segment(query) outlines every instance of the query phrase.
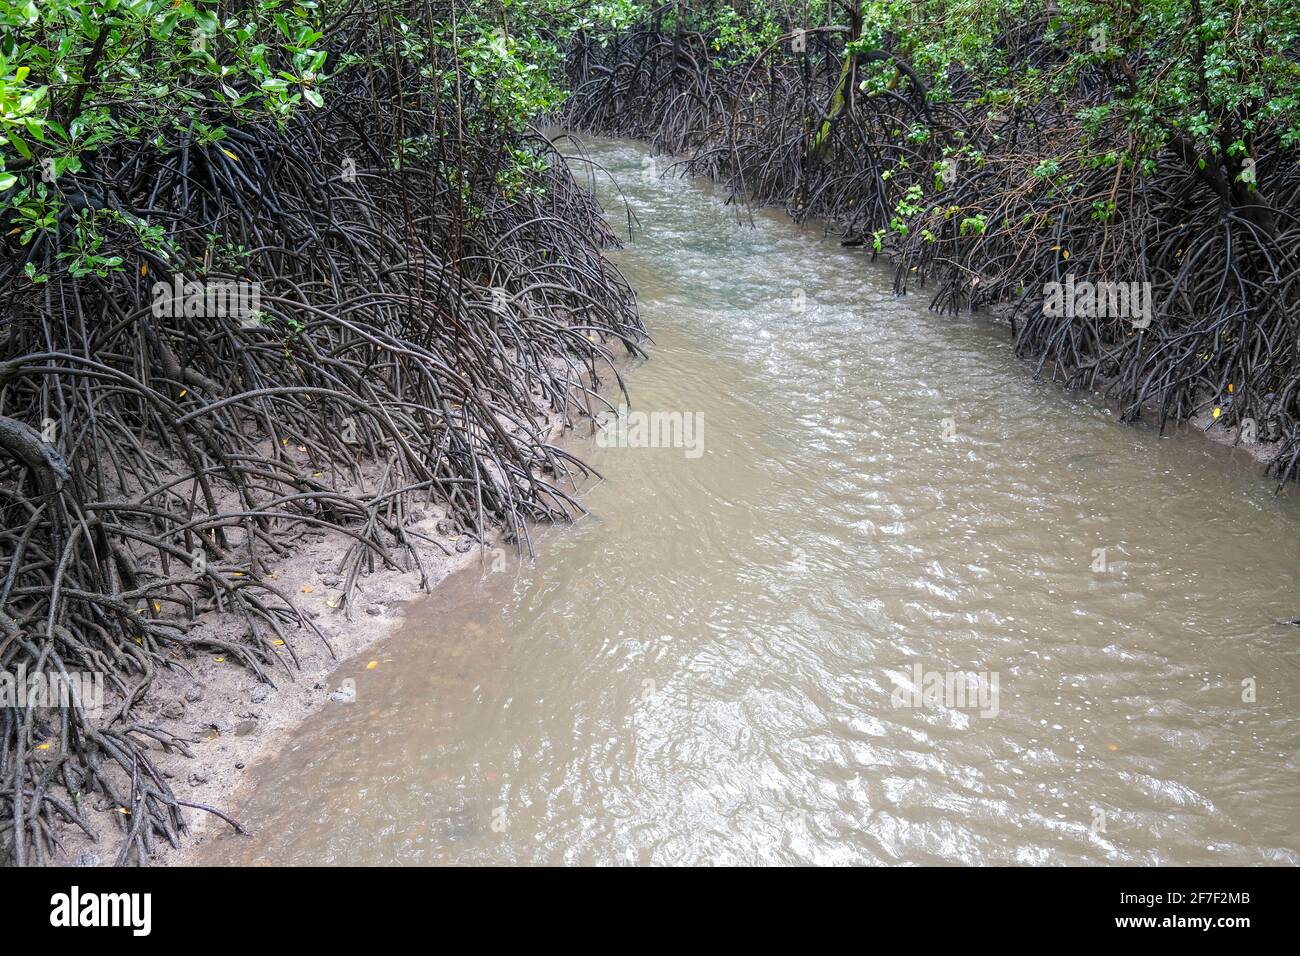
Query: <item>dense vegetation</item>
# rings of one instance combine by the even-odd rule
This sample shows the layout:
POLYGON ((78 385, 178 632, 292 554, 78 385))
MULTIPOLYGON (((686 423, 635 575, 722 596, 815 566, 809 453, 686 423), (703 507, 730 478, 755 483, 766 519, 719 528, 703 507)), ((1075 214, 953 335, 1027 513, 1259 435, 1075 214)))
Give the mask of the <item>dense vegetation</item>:
POLYGON ((575 126, 644 137, 663 150, 690 157, 686 169, 724 179, 761 203, 781 203, 797 218, 826 217, 843 228, 847 241, 895 258, 899 292, 926 285, 935 308, 993 307, 1011 322, 1019 352, 1070 386, 1096 389, 1115 399, 1129 422, 1154 405, 1160 423, 1193 417, 1245 444, 1276 440, 1271 466, 1281 480, 1295 476, 1300 458, 1300 205, 1300 9, 1288 1, 871 0, 867 2, 689 2, 656 7, 612 43, 583 36, 569 58, 574 95, 566 109, 575 126), (1119 286, 1146 295, 1144 315, 1115 314, 1100 294, 1119 286), (1061 288, 1081 290, 1077 308, 1059 302, 1061 288))

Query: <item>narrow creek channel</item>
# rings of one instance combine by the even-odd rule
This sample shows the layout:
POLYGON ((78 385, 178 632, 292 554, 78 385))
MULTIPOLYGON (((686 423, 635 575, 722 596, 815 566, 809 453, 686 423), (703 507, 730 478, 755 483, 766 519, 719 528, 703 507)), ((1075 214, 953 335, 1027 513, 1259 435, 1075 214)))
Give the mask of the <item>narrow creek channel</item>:
MULTIPOLYGON (((629 143, 590 139, 591 156, 612 170, 642 224, 635 241, 614 257, 637 290, 654 344, 650 361, 628 373, 634 409, 703 414, 702 455, 683 448, 580 448, 606 478, 584 493, 592 517, 543 535, 535 564, 457 576, 412 609, 399 633, 338 672, 356 681, 357 702, 333 705, 303 723, 277 758, 253 769, 245 804, 231 808, 255 834, 213 838, 197 862, 303 864, 657 863, 1300 863, 1300 629, 1277 623, 1300 616, 1300 505, 1259 476, 1259 465, 1190 433, 1158 438, 1151 427, 1121 428, 1104 406, 1038 381, 1013 354, 1007 332, 978 319, 932 315, 925 294, 895 298, 889 268, 772 212, 743 216, 706 184, 649 176, 645 150, 629 143), (919 675, 984 673, 984 702, 909 695, 919 675)), ((618 195, 606 180, 597 184, 613 223, 623 221, 618 195)))

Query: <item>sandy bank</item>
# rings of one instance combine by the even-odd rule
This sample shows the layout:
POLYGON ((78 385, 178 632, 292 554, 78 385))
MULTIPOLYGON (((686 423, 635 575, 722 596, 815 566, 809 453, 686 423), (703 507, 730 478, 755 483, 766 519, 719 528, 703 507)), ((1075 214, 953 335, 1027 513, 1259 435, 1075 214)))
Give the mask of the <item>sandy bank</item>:
MULTIPOLYGON (((327 707, 345 706, 352 700, 354 675, 338 673, 339 665, 381 641, 397 627, 408 601, 422 594, 418 571, 377 570, 361 579, 350 616, 339 607, 338 562, 350 540, 340 534, 315 534, 274 566, 273 581, 293 596, 305 615, 317 625, 329 645, 305 628, 293 633, 291 644, 279 650, 286 666, 270 673, 275 685, 260 682, 245 668, 216 654, 200 654, 157 676, 136 710, 148 725, 187 742, 190 756, 151 740, 150 754, 180 800, 217 808, 237 819, 235 794, 254 765, 275 756, 299 721, 327 707)), ((70 827, 63 836, 65 854, 54 862, 82 866, 113 865, 127 815, 101 798, 82 808, 100 838, 95 842, 70 827)), ((430 590, 452 573, 481 560, 492 539, 482 546, 449 530, 441 510, 432 507, 414 528, 445 546, 449 555, 433 543, 419 543, 430 590)), ((221 818, 198 808, 182 811, 187 827, 177 850, 162 842, 149 857, 150 864, 185 865, 194 849, 215 831, 230 829, 221 818)), ((245 623, 235 615, 204 615, 194 631, 236 636, 245 623)))

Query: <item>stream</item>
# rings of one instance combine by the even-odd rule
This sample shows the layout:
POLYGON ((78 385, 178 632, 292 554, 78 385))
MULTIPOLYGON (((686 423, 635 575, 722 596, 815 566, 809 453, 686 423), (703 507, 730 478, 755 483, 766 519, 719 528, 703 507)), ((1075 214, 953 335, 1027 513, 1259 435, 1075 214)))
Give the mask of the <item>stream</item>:
MULTIPOLYGON (((1300 628, 1279 623, 1300 616, 1300 503, 1262 477, 1259 462, 1185 429, 1159 438, 1153 426, 1125 427, 1095 398, 1063 392, 1014 356, 1008 332, 980 317, 931 314, 926 293, 894 297, 891 268, 775 211, 745 212, 708 184, 666 176, 639 144, 590 138, 584 148, 613 174, 640 222, 634 241, 612 255, 637 291, 651 335, 650 360, 626 372, 633 405, 625 428, 572 444, 605 477, 582 491, 591 514, 571 527, 540 530, 537 560, 490 558, 413 603, 398 632, 337 672, 356 683, 356 702, 331 704, 302 723, 275 758, 251 769, 243 805, 228 807, 255 835, 213 837, 195 857, 206 864, 1300 864, 1300 628)), ((596 189, 615 227, 626 224, 619 192, 601 174, 596 189)))

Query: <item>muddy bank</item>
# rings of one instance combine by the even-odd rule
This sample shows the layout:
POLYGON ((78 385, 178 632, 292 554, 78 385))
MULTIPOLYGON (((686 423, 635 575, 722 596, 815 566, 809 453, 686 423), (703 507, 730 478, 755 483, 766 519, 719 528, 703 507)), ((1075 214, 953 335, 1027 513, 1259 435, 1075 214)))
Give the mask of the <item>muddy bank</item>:
MULTIPOLYGON (((349 706, 355 701, 357 685, 365 683, 368 660, 361 667, 344 668, 349 659, 382 641, 400 622, 409 601, 424 593, 417 571, 381 570, 363 577, 351 616, 337 606, 341 595, 338 556, 348 539, 324 533, 278 564, 269 577, 295 597, 303 613, 321 631, 322 639, 304 633, 296 638, 296 665, 271 675, 274 683, 259 682, 235 662, 219 654, 200 655, 177 669, 161 672, 134 708, 141 721, 187 747, 188 753, 156 744, 149 747, 154 766, 182 800, 223 810, 238 824, 234 796, 254 766, 276 754, 292 730, 308 716, 329 707, 349 706)), ((484 548, 449 530, 444 516, 434 510, 413 527, 446 547, 426 545, 421 554, 428 588, 435 589, 450 574, 484 561, 484 548)), ((78 865, 112 865, 116 849, 111 838, 121 809, 99 801, 85 816, 102 836, 96 843, 76 832, 66 837, 66 863, 78 865)), ((155 866, 186 864, 187 854, 217 831, 233 829, 230 822, 203 809, 185 808, 179 849, 163 843, 144 861, 155 866)), ((198 622, 194 636, 234 640, 242 623, 214 617, 198 622)), ((380 659, 370 669, 385 666, 380 659)))
MULTIPOLYGON (((463 529, 446 506, 430 503, 411 512, 407 530, 413 544, 404 568, 377 568, 350 580, 347 556, 352 537, 337 531, 307 532, 263 570, 267 583, 291 598, 305 625, 286 640, 274 640, 276 656, 261 679, 220 647, 238 645, 247 624, 239 615, 209 612, 198 617, 187 632, 194 646, 212 648, 206 653, 187 653, 156 673, 129 707, 153 772, 176 794, 180 809, 176 846, 158 840, 136 862, 146 865, 192 865, 196 851, 218 834, 246 832, 236 808, 248 798, 240 795, 258 766, 273 759, 306 718, 331 708, 356 706, 369 678, 395 662, 383 656, 382 644, 400 627, 410 606, 437 607, 440 586, 459 571, 474 575, 507 570, 527 559, 518 546, 525 529, 489 528, 483 536, 463 529)), ((129 809, 112 800, 73 801, 97 840, 68 825, 59 831, 60 851, 50 862, 57 865, 98 866, 120 864, 128 846, 120 837, 131 829, 129 809)), ((546 442, 562 449, 573 429, 553 415, 546 442)), ((630 363, 630 352, 619 350, 615 365, 620 374, 630 363)), ((123 706, 123 701, 110 695, 104 704, 106 713, 123 706)), ((585 383, 595 396, 601 380, 585 383)))
MULTIPOLYGON (((132 712, 155 736, 146 745, 153 767, 186 804, 176 847, 160 842, 141 862, 147 865, 194 865, 196 852, 218 834, 246 830, 237 808, 247 801, 246 789, 258 767, 276 757, 306 719, 331 708, 356 706, 376 672, 395 664, 383 651, 383 645, 402 625, 411 606, 421 607, 426 615, 440 602, 440 586, 456 573, 489 574, 518 566, 522 556, 500 531, 490 532, 480 544, 474 535, 459 531, 445 509, 434 504, 412 519, 411 531, 423 540, 408 569, 378 569, 359 578, 350 610, 342 599, 346 582, 339 556, 346 551, 350 538, 332 531, 310 535, 266 572, 268 580, 293 598, 315 634, 303 629, 277 651, 279 667, 263 682, 219 651, 196 655, 155 676, 132 712)), ((124 809, 105 800, 78 806, 100 840, 68 828, 61 835, 62 855, 52 863, 77 866, 113 865, 121 848, 112 836, 124 828, 124 809)), ((197 642, 237 642, 244 622, 232 616, 210 613, 200 618, 190 632, 197 642)), ((548 440, 559 443, 567 436, 557 419, 548 440)))
MULTIPOLYGON (((394 663, 382 647, 403 626, 412 607, 435 615, 447 580, 458 574, 490 575, 519 567, 528 557, 518 546, 525 529, 490 528, 482 537, 462 529, 446 506, 430 503, 412 513, 409 531, 415 546, 404 569, 379 567, 349 583, 345 559, 351 538, 334 530, 308 534, 265 571, 267 580, 294 601, 306 624, 287 642, 277 642, 276 665, 265 682, 219 650, 189 656, 155 675, 131 711, 151 735, 144 743, 152 766, 187 806, 180 812, 185 829, 177 833, 178 846, 160 841, 139 863, 157 866, 196 865, 196 853, 216 835, 248 832, 238 810, 250 799, 247 790, 258 767, 274 759, 307 719, 333 708, 357 706, 358 699, 373 699, 365 685, 394 663)), ((69 826, 60 833, 61 855, 51 863, 78 866, 112 865, 124 848, 114 837, 126 829, 128 815, 117 804, 103 800, 78 807, 99 838, 97 842, 69 826)), ((236 615, 209 613, 200 617, 190 632, 197 646, 237 643, 246 623, 236 615)), ((552 415, 545 442, 580 456, 591 450, 581 438, 591 425, 573 426, 552 415)), ((616 375, 621 376, 634 362, 629 350, 611 349, 616 375)), ((583 383, 590 396, 611 393, 612 381, 600 377, 583 383)), ((108 711, 122 702, 109 699, 108 711)))

